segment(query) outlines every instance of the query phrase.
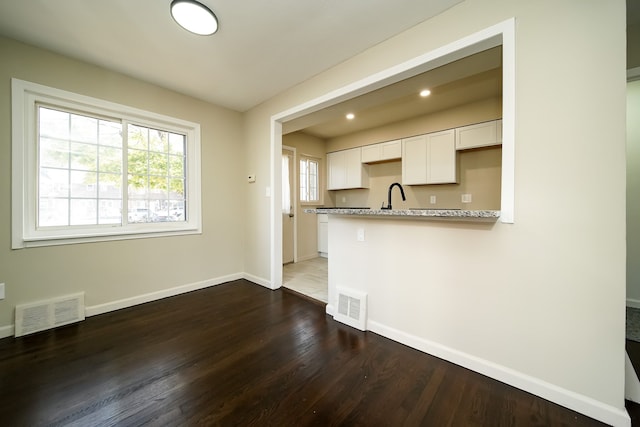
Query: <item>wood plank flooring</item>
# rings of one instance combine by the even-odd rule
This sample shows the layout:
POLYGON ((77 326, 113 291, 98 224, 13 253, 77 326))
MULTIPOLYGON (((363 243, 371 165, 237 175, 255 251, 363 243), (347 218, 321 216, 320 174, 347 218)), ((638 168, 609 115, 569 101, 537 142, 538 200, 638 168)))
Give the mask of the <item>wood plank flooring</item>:
POLYGON ((368 332, 361 332, 336 322, 324 313, 324 308, 287 291, 271 291, 241 279, 234 282, 90 318, 81 323, 16 339, 0 339, 0 423, 4 426, 137 426, 141 425, 276 426, 592 426, 603 425, 577 413, 465 369, 368 332))

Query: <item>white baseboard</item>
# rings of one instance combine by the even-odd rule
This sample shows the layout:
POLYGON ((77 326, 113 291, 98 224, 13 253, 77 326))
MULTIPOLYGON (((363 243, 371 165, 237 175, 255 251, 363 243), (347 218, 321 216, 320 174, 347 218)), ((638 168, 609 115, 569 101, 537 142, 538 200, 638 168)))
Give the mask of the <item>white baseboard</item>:
POLYGON ((256 284, 263 286, 272 290, 274 289, 271 284, 271 281, 248 273, 243 273, 242 278, 243 278, 256 284))
POLYGON ((619 408, 605 404, 592 398, 585 396, 492 362, 467 354, 432 341, 426 340, 403 332, 374 321, 368 320, 368 330, 421 351, 474 371, 568 408, 613 426, 630 427, 631 423, 630 417, 624 408, 619 408))
POLYGON ((628 298, 626 300, 626 305, 627 307, 636 308, 640 308, 640 300, 636 299, 628 298))
POLYGON ((14 334, 15 328, 13 324, 9 325, 3 326, 0 327, 0 339, 3 338, 14 336, 14 334))
POLYGON ((318 258, 319 255, 316 253, 314 254, 302 256, 297 257, 296 262, 301 262, 313 259, 318 258))
POLYGON ((325 310, 328 315, 333 316, 334 316, 335 312, 335 309, 333 305, 329 304, 327 304, 325 310))
POLYGON ((194 283, 188 284, 127 298, 93 306, 87 306, 85 309, 85 315, 88 317, 105 313, 169 297, 201 289, 244 278, 244 274, 239 273, 229 275, 194 283))
MULTIPOLYGON (((149 302, 198 290, 236 280, 241 279, 245 279, 271 289, 269 281, 247 273, 236 273, 233 274, 198 282, 178 286, 132 297, 118 300, 96 305, 85 307, 85 316, 89 317, 149 302)), ((4 338, 14 336, 16 328, 12 325, 0 326, 0 338, 4 338)))

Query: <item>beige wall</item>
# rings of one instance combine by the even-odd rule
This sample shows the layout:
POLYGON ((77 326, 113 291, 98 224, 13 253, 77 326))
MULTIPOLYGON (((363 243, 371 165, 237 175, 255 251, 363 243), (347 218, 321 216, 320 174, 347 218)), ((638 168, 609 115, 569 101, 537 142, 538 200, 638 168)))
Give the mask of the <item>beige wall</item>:
POLYGON ((627 84, 627 189, 627 208, 626 213, 627 223, 627 298, 629 305, 640 307, 640 178, 640 79, 627 84))
MULTIPOLYGON (((393 195, 393 206, 397 208, 416 208, 421 207, 463 209, 500 209, 501 171, 501 147, 492 147, 458 152, 458 164, 459 180, 457 184, 437 185, 403 186, 407 201, 402 202, 399 193, 393 195), (461 194, 472 194, 472 203, 461 204, 461 194), (436 196, 436 204, 430 204, 431 195, 436 196)), ((501 99, 490 99, 388 125, 327 140, 328 151, 334 151, 433 132, 496 119, 502 117, 501 99)), ((331 200, 338 206, 366 207, 379 208, 383 201, 387 202, 389 185, 395 182, 402 182, 402 164, 398 161, 369 165, 369 189, 331 191, 331 200)))
MULTIPOLYGON (((303 213, 303 209, 313 207, 313 205, 301 205, 298 200, 296 213, 297 223, 297 260, 300 261, 313 258, 318 256, 317 245, 317 222, 316 215, 303 213)), ((316 137, 299 132, 296 132, 283 136, 282 143, 284 145, 296 148, 297 161, 299 162, 300 156, 304 155, 314 157, 320 159, 320 171, 326 171, 326 149, 324 140, 316 137)), ((326 188, 326 174, 321 172, 320 176, 321 180, 321 188, 326 188)), ((328 192, 324 190, 322 205, 326 205, 328 201, 328 192)), ((298 179, 295 194, 299 195, 299 181, 298 179)))
MULTIPOLYGON (((625 196, 625 1, 467 0, 440 15, 378 45, 249 111, 245 118, 250 168, 267 177, 270 171, 270 117, 281 112, 515 16, 516 29, 515 102, 515 223, 483 228, 463 224, 404 221, 376 222, 372 227, 389 249, 378 253, 360 250, 347 253, 356 237, 347 228, 350 245, 330 257, 330 280, 335 283, 355 277, 352 286, 370 288, 371 320, 415 339, 429 342, 522 378, 569 399, 580 398, 591 408, 603 408, 609 414, 624 414, 625 196)), ((246 268, 255 275, 270 278, 270 239, 264 233, 255 235, 254 247, 247 253, 246 268)), ((269 228, 269 203, 262 188, 248 194, 248 230, 269 228)), ((330 252, 334 249, 332 225, 330 220, 330 252)))
POLYGON ((243 272, 243 217, 245 200, 244 153, 242 141, 242 118, 240 114, 116 73, 9 40, 0 38, 0 130, 0 236, 0 281, 6 282, 6 299, 0 302, 0 328, 12 325, 15 305, 84 290, 86 306, 94 306, 243 272), (12 77, 34 82, 195 122, 201 123, 202 185, 202 235, 117 241, 14 250, 10 250, 10 175, 11 165, 10 81, 12 77))

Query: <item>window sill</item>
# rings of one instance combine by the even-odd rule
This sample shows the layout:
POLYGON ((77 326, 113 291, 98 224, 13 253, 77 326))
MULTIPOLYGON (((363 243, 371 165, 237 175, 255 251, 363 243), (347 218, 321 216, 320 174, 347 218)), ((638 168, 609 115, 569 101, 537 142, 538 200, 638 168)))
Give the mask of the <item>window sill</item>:
POLYGON ((135 232, 125 233, 123 232, 100 235, 89 235, 85 236, 77 235, 72 236, 40 237, 34 237, 26 238, 14 245, 12 249, 19 249, 73 244, 90 243, 125 240, 154 238, 161 237, 167 237, 189 235, 202 234, 201 229, 183 229, 179 230, 161 230, 145 232, 135 232))

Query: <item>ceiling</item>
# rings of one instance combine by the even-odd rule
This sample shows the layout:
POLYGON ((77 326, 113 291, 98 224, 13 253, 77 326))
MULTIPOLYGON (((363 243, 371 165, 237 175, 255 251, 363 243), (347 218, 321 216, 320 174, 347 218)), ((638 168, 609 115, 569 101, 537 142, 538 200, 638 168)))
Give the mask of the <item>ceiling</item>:
POLYGON ((325 139, 332 138, 452 108, 484 99, 500 97, 502 93, 502 54, 501 45, 445 65, 393 84, 296 119, 283 123, 283 134, 299 131, 325 139), (423 89, 429 89, 432 93, 427 97, 420 97, 419 92, 423 89), (346 113, 353 113, 356 117, 352 120, 346 120, 346 113))
POLYGON ((198 36, 187 32, 174 22, 169 11, 169 0, 0 0, 0 35, 40 47, 132 76, 236 111, 245 111, 283 91, 304 81, 393 36, 450 8, 463 0, 350 0, 301 1, 297 0, 199 0, 216 13, 220 23, 219 31, 212 36, 198 36))

